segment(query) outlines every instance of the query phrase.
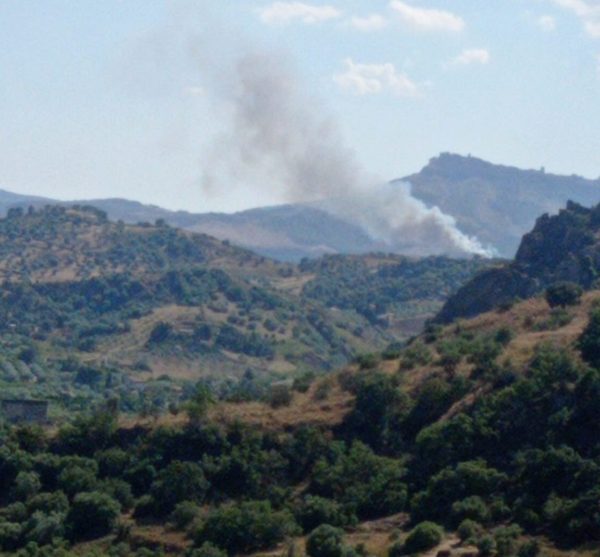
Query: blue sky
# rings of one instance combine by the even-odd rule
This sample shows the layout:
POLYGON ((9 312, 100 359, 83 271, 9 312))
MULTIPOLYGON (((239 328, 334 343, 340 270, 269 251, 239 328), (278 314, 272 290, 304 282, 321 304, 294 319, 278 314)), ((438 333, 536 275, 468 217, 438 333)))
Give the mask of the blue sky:
POLYGON ((203 187, 202 174, 212 156, 227 156, 227 146, 218 142, 232 131, 231 89, 236 85, 236 60, 250 50, 273 54, 286 64, 300 95, 323 118, 331 119, 339 129, 339 138, 368 172, 390 179, 417 171, 440 151, 468 153, 499 163, 598 177, 600 173, 600 0, 368 0, 284 2, 249 0, 186 0, 167 2, 147 0, 58 1, 6 0, 0 3, 0 188, 66 199, 120 196, 189 211, 231 210, 284 201, 275 188, 265 186, 259 172, 240 172, 229 183, 223 176, 209 192, 203 187))

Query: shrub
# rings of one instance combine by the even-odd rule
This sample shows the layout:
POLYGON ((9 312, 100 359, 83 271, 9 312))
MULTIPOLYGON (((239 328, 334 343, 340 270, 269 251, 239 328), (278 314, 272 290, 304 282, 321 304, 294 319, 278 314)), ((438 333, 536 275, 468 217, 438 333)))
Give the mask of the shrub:
POLYGON ((343 530, 327 524, 323 524, 311 532, 306 541, 306 552, 311 557, 342 557, 344 552, 343 535, 343 530))
POLYGON ((494 539, 496 547, 496 552, 499 557, 508 557, 515 554, 516 544, 516 540, 521 533, 521 529, 516 525, 512 525, 498 528, 494 531, 494 539))
POLYGON ((552 285, 546 289, 545 296, 546 300, 551 307, 559 306, 564 307, 568 305, 575 305, 579 303, 583 292, 582 288, 577 284, 569 282, 565 282, 552 285))
POLYGON ((562 307, 554 308, 550 311, 549 318, 536 324, 533 328, 536 331, 557 330, 571 323, 574 317, 567 310, 562 307))
POLYGON ((402 354, 402 359, 400 365, 400 370, 409 370, 415 367, 429 364, 432 358, 430 350, 421 342, 417 341, 412 344, 407 348, 406 348, 402 354))
POLYGON ((487 535, 480 538, 477 542, 477 547, 479 551, 479 555, 482 557, 486 557, 492 554, 495 549, 495 542, 493 537, 487 535))
POLYGON ((376 368, 379 363, 379 359, 377 355, 372 353, 368 353, 366 354, 362 354, 356 357, 356 362, 361 370, 370 370, 376 368))
POLYGON ((144 518, 152 516, 157 513, 157 506, 156 502, 152 496, 147 494, 139 498, 135 505, 133 516, 136 518, 144 518))
POLYGON ((463 519, 469 519, 481 523, 486 523, 489 519, 489 511, 485 503, 481 497, 477 496, 472 496, 453 503, 451 511, 452 512, 452 516, 456 524, 460 523, 463 519))
POLYGON ((58 485, 68 496, 72 497, 81 492, 89 492, 96 489, 98 482, 95 474, 90 468, 74 465, 69 465, 60 472, 58 479, 58 485))
POLYGON ((38 494, 31 498, 27 502, 27 512, 30 514, 40 511, 46 514, 57 513, 66 513, 69 508, 69 503, 65 494, 61 491, 56 491, 51 493, 46 492, 38 494))
POLYGON ((209 487, 209 484, 205 477, 201 466, 192 462, 186 462, 174 461, 159 473, 157 478, 151 487, 150 493, 156 503, 156 510, 159 514, 164 515, 173 511, 177 503, 187 500, 198 502, 202 502, 209 487))
POLYGON ((148 344, 155 345, 160 344, 166 341, 172 333, 173 328, 171 324, 161 321, 156 324, 153 328, 149 336, 148 344))
POLYGON ((98 492, 87 492, 76 495, 66 518, 66 523, 71 539, 86 539, 103 536, 111 532, 121 511, 119 503, 106 494, 98 492))
POLYGON ((317 496, 308 495, 301 504, 297 507, 296 516, 297 521, 302 527, 305 532, 309 532, 323 524, 329 524, 333 526, 343 526, 348 523, 348 518, 345 514, 340 504, 333 500, 317 496))
POLYGON ((25 526, 25 542, 34 542, 40 545, 46 545, 51 543, 56 539, 61 539, 64 535, 64 523, 65 515, 62 513, 54 512, 47 514, 36 510, 30 517, 25 526))
POLYGON ((227 553, 218 547, 208 542, 204 542, 199 548, 193 548, 186 553, 186 557, 227 557, 227 553))
POLYGON ((406 485, 402 482, 405 471, 400 461, 375 455, 370 448, 359 442, 355 442, 347 452, 339 452, 333 463, 321 458, 314 466, 310 488, 312 492, 322 496, 334 498, 348 509, 352 509, 359 518, 372 518, 389 515, 403 511, 406 503, 406 485))
POLYGON ((0 548, 4 551, 11 551, 16 549, 20 544, 22 532, 22 527, 19 523, 5 522, 0 522, 0 548))
POLYGON ((598 368, 600 367, 600 309, 597 309, 591 312, 589 322, 579 339, 579 347, 583 359, 592 366, 598 368))
POLYGON ((289 406, 292 400, 293 396, 291 389, 286 385, 273 385, 270 390, 269 397, 269 403, 272 408, 278 408, 286 406, 289 406))
POLYGON ((15 499, 21 500, 25 500, 38 493, 41 487, 40 479, 38 474, 34 472, 30 472, 20 471, 16 477, 12 491, 12 494, 15 499))
POLYGON ((120 504, 124 510, 128 510, 133 506, 134 502, 131 486, 125 480, 114 478, 110 478, 98 484, 98 490, 108 494, 120 503, 120 504))
POLYGON ((497 330, 494 336, 494 341, 503 346, 508 345, 513 338, 515 333, 510 327, 504 326, 497 330))
POLYGON ((307 372, 298 377, 295 378, 293 384, 292 389, 298 392, 302 393, 306 393, 309 389, 315 378, 315 374, 311 372, 307 372))
POLYGON ((473 520, 469 519, 464 519, 460 524, 457 529, 457 533, 462 543, 473 543, 482 530, 482 526, 473 520))
POLYGON ((405 553, 410 554, 421 552, 433 548, 441 542, 443 535, 443 531, 441 527, 435 523, 426 521, 417 525, 409 534, 404 543, 403 549, 405 553))
POLYGON ((170 516, 170 521, 172 522, 176 529, 185 530, 194 520, 199 514, 200 508, 197 504, 191 501, 184 501, 177 504, 170 516))
POLYGON ((1 509, 0 510, 0 522, 9 522, 18 523, 22 522, 26 520, 28 516, 28 509, 23 502, 15 502, 1 509))
POLYGON ((130 455, 125 451, 117 447, 114 447, 103 451, 99 451, 94 455, 95 459, 98 463, 100 477, 120 477, 130 463, 130 455))
POLYGON ((206 519, 194 535, 196 545, 201 545, 207 541, 225 549, 231 554, 243 552, 248 553, 262 549, 267 549, 280 542, 287 536, 298 532, 298 528, 289 511, 281 511, 275 512, 268 501, 253 501, 237 504, 226 504, 210 512, 206 519))
POLYGON ((539 543, 535 540, 529 540, 521 544, 517 552, 518 557, 537 557, 540 551, 539 543))

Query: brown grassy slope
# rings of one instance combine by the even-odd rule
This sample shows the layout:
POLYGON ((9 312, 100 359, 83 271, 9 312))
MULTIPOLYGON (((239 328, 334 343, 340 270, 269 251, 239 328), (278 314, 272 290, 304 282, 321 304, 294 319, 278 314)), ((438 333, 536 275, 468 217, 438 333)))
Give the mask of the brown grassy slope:
POLYGON ((25 279, 34 282, 60 282, 87 279, 99 276, 126 273, 133 277, 140 277, 158 270, 165 265, 172 267, 202 264, 225 270, 237 269, 251 276, 275 276, 284 266, 206 235, 168 228, 148 225, 127 225, 108 221, 101 212, 90 208, 77 208, 49 207, 33 213, 0 219, 0 280, 17 281, 25 279))
MULTIPOLYGON (((593 306, 600 302, 600 291, 591 291, 584 295, 581 303, 566 310, 572 318, 569 324, 553 330, 535 330, 551 319, 552 311, 543 298, 534 298, 515 305, 507 311, 486 313, 470 320, 465 320, 446 326, 439 335, 440 339, 453 337, 458 329, 478 333, 492 333, 505 326, 513 330, 515 335, 498 359, 498 363, 512 362, 516 370, 523 370, 534 355, 535 347, 543 343, 549 343, 573 352, 577 356, 574 344, 588 322, 588 315, 593 306)), ((358 366, 352 365, 315 382, 307 394, 295 393, 290 405, 275 409, 266 404, 258 402, 220 404, 211 410, 211 417, 225 423, 237 420, 269 430, 289 429, 304 425, 334 426, 340 424, 352 408, 354 396, 340 387, 340 377, 347 373, 369 373, 369 371, 359 371, 358 366), (317 394, 321 389, 327 393, 321 400, 317 394)), ((444 374, 439 364, 439 355, 432 346, 433 359, 431 364, 399 371, 402 358, 379 362, 377 370, 390 374, 398 374, 403 390, 414 393, 430 377, 444 374)), ((462 400, 455 404, 447 416, 452 415, 465 406, 473 403, 486 387, 481 383, 462 400)), ((458 374, 469 375, 473 369, 470 363, 463 361, 457 370, 458 374)))

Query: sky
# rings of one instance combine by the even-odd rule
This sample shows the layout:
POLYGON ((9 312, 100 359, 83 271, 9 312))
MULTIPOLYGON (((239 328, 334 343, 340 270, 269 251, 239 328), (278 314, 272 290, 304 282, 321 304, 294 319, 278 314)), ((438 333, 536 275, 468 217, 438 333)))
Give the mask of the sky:
POLYGON ((241 75, 266 76, 260 92, 268 97, 269 75, 264 66, 277 67, 294 102, 303 106, 293 114, 323 124, 360 170, 386 181, 416 172, 441 151, 472 155, 498 163, 594 178, 600 176, 600 0, 332 0, 299 2, 247 0, 1 0, 0 5, 0 189, 64 199, 123 197, 174 209, 194 211, 232 211, 291 200, 280 175, 269 176, 261 156, 238 144, 241 75), (239 163, 233 168, 227 161, 234 150, 239 163))

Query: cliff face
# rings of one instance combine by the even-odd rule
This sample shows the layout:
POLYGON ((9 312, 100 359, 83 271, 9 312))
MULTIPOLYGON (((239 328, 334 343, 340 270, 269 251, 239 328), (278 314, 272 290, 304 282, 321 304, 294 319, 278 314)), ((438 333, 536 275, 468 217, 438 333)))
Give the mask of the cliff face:
POLYGON ((523 237, 514 261, 504 266, 485 271, 474 278, 448 300, 436 318, 440 322, 448 322, 459 317, 471 317, 518 298, 525 298, 533 296, 555 282, 566 281, 576 282, 585 288, 590 288, 597 279, 600 266, 600 204, 590 210, 573 202, 569 202, 566 208, 554 216, 544 215, 538 219, 532 231, 523 237))

